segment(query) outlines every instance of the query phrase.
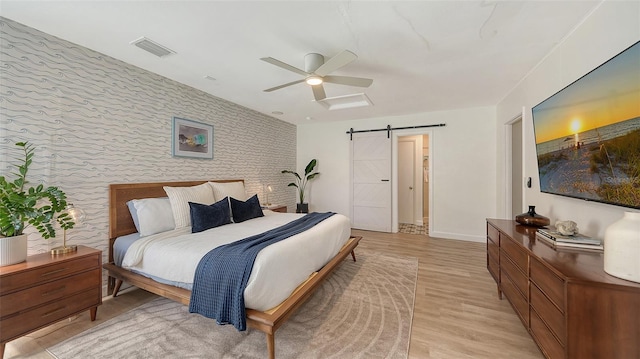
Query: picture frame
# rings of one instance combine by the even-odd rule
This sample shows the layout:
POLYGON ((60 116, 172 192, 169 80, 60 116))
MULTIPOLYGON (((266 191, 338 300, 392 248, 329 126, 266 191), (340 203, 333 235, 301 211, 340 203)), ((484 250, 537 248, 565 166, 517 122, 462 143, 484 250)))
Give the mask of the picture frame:
POLYGON ((172 117, 172 157, 179 157, 213 159, 213 134, 214 130, 213 125, 206 124, 187 119, 176 117, 172 117))

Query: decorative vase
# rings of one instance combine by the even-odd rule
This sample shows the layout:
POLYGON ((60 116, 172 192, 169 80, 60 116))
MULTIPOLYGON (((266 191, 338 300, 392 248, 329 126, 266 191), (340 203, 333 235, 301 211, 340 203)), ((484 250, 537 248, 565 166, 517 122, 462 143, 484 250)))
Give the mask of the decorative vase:
POLYGON ((547 217, 540 215, 535 212, 535 206, 529 206, 528 212, 520 214, 515 217, 516 222, 520 223, 520 224, 538 227, 543 227, 549 225, 551 221, 547 217))
POLYGON ((298 203, 296 209, 296 213, 307 213, 309 212, 308 207, 308 203, 298 203))
POLYGON ((613 276, 627 280, 640 283, 640 213, 636 212, 625 212, 623 218, 612 224, 605 230, 604 245, 604 271, 613 276))
POLYGON ((27 234, 23 234, 18 236, 6 237, 0 237, 0 266, 5 266, 20 263, 25 261, 27 256, 27 234))

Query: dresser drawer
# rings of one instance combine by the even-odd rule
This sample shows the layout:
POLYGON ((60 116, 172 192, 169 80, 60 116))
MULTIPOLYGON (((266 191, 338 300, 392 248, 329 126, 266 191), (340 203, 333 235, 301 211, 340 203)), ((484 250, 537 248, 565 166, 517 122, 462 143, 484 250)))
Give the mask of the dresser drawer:
POLYGON ((513 283, 524 297, 528 300, 528 280, 526 276, 511 260, 508 256, 502 254, 500 262, 500 266, 502 273, 506 273, 510 278, 513 283))
POLYGON ((515 311, 524 323, 525 327, 529 328, 529 306, 526 300, 515 286, 511 280, 507 275, 501 275, 501 289, 507 298, 514 308, 515 311))
POLYGON ((494 257, 489 256, 488 259, 487 266, 488 270, 496 282, 497 283, 499 283, 499 266, 497 262, 492 258, 494 257))
POLYGON ((0 295, 4 295, 27 287, 35 286, 87 270, 95 269, 99 269, 101 258, 97 255, 93 255, 72 260, 63 261, 37 267, 30 270, 26 270, 3 276, 0 295))
POLYGON ((564 348, 558 340, 554 336, 535 311, 531 311, 531 334, 547 358, 552 359, 564 358, 565 356, 564 348))
POLYGON ((101 270, 95 268, 94 270, 86 272, 73 276, 61 279, 24 290, 5 295, 0 297, 0 318, 34 307, 53 300, 57 300, 79 292, 100 286, 101 280, 101 270))
POLYGON ((490 240, 487 240, 487 252, 494 260, 494 261, 498 262, 499 256, 499 249, 498 245, 490 240))
POLYGON ((531 300, 530 302, 532 307, 538 314, 541 318, 545 318, 544 321, 549 328, 560 342, 563 344, 566 342, 565 327, 565 316, 559 310, 535 285, 531 285, 531 300))
POLYGON ((494 227, 488 224, 487 227, 487 234, 488 240, 492 241, 494 244, 498 245, 500 244, 499 239, 499 231, 494 227))
POLYGON ((98 286, 93 289, 76 294, 67 298, 47 304, 29 311, 0 320, 0 326, 2 330, 0 333, 0 341, 4 342, 8 341, 35 330, 95 306, 101 305, 101 290, 98 286))
POLYGON ((501 239, 501 251, 505 252, 510 258, 517 267, 524 273, 528 273, 527 269, 528 267, 528 256, 526 252, 522 246, 513 242, 512 240, 508 239, 501 239))
POLYGON ((533 281, 537 286, 558 308, 564 314, 564 280, 558 276, 536 259, 531 259, 530 275, 531 281, 533 281))

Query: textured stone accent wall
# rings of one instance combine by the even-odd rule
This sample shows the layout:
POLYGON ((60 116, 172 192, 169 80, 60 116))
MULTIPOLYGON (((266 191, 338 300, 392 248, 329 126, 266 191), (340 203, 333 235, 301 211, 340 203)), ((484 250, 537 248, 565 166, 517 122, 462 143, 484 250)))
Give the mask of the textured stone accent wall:
MULTIPOLYGON (((85 225, 68 231, 68 241, 72 244, 82 244, 103 250, 106 256, 108 245, 108 185, 112 183, 169 181, 208 179, 244 179, 249 194, 258 193, 263 200, 263 184, 272 184, 276 190, 269 197, 271 203, 287 204, 292 211, 295 205, 295 190, 286 187, 290 178, 280 173, 281 169, 294 169, 296 164, 296 126, 246 108, 53 36, 0 17, 0 169, 3 175, 9 175, 14 155, 20 155, 13 143, 27 140, 37 146, 36 155, 28 175, 31 184, 55 185, 65 191, 70 202, 86 211, 87 217, 85 225), (187 159, 171 156, 172 116, 214 125, 214 159, 187 159)), ((29 234, 29 253, 33 254, 47 250, 63 241, 61 231, 55 243, 45 241, 36 233, 29 234)))

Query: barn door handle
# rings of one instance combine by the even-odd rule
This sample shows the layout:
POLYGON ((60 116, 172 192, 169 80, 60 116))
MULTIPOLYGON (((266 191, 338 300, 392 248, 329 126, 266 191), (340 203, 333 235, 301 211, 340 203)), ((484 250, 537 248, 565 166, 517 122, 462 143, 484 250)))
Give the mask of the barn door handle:
POLYGON ((382 179, 381 181, 385 182, 389 182, 389 180, 387 179, 382 179))

